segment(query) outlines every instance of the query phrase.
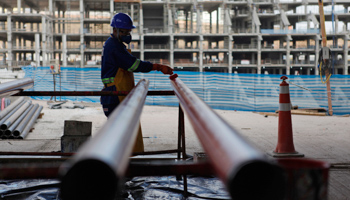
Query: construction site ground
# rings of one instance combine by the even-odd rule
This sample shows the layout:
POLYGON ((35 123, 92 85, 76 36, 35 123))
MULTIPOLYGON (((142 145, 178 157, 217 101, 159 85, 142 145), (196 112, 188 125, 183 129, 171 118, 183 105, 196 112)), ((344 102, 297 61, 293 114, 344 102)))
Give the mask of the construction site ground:
MULTIPOLYGON (((350 199, 350 119, 349 115, 337 116, 292 115, 292 119, 294 143, 295 149, 307 158, 325 161, 331 164, 328 192, 330 200, 339 199, 350 199)), ((61 138, 63 134, 64 121, 68 120, 87 121, 92 122, 92 135, 94 136, 104 124, 107 120, 99 103, 80 103, 84 108, 74 108, 65 105, 73 102, 68 102, 64 104, 58 109, 50 109, 47 101, 39 100, 33 100, 33 103, 38 103, 43 106, 42 115, 36 122, 32 130, 24 140, 18 140, 12 139, 0 140, 0 151, 7 152, 55 152, 61 150, 61 138)), ((278 116, 261 113, 226 110, 215 110, 222 118, 254 145, 263 152, 267 153, 271 152, 276 148, 278 131, 278 116)), ((171 149, 177 149, 178 115, 178 107, 148 106, 144 106, 141 118, 141 123, 143 132, 145 151, 151 151, 171 149)), ((203 152, 201 145, 185 114, 185 123, 186 145, 187 154, 193 155, 196 152, 203 152)))

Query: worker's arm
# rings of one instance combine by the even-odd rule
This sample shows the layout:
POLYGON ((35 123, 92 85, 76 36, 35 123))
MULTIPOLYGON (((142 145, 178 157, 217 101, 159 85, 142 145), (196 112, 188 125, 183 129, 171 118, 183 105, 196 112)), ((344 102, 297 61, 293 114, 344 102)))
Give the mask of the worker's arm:
POLYGON ((164 74, 169 74, 169 75, 173 74, 173 69, 166 65, 158 64, 153 64, 153 66, 152 70, 155 70, 160 71, 164 74))
POLYGON ((113 57, 115 61, 115 65, 116 65, 121 68, 130 72, 149 72, 153 69, 153 65, 151 62, 143 61, 137 58, 131 54, 127 51, 124 45, 120 44, 118 45, 117 45, 115 50, 112 51, 112 57, 113 57))
POLYGON ((128 71, 133 72, 148 72, 152 70, 155 70, 160 71, 164 74, 173 74, 173 69, 166 65, 158 64, 151 64, 153 63, 147 61, 143 61, 137 58, 131 54, 127 51, 124 45, 119 45, 121 46, 117 46, 118 50, 114 51, 113 52, 116 59, 118 66, 128 71))

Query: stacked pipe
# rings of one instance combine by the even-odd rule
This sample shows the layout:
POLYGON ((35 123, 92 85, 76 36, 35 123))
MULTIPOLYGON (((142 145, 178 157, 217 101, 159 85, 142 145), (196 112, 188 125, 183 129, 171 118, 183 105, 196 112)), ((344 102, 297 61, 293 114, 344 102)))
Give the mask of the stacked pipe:
POLYGON ((36 104, 34 106, 30 100, 26 100, 22 97, 20 97, 6 108, 0 112, 0 137, 3 139, 24 139, 27 135, 34 124, 40 113, 43 107, 36 104))

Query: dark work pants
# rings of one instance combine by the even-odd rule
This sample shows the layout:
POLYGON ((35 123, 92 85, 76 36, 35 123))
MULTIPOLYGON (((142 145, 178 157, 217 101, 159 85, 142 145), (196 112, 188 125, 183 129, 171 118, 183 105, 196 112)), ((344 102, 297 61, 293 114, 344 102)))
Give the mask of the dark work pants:
POLYGON ((119 104, 108 104, 106 105, 102 105, 104 113, 108 118, 109 116, 114 110, 118 105, 119 104))

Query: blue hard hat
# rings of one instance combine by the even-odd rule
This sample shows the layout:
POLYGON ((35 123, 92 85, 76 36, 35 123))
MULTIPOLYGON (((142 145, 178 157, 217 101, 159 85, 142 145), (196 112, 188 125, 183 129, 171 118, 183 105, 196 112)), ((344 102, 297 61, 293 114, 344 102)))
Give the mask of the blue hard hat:
POLYGON ((133 22, 130 16, 124 13, 118 13, 114 15, 111 21, 111 23, 110 25, 114 28, 131 29, 137 28, 133 25, 133 22))

